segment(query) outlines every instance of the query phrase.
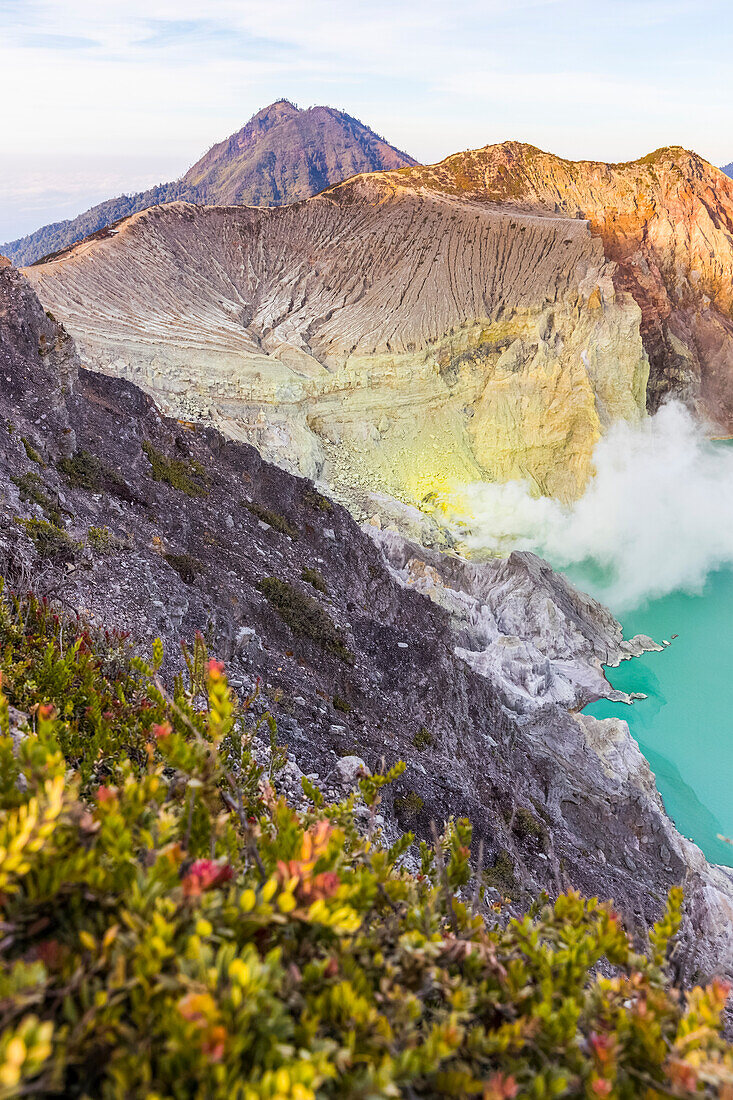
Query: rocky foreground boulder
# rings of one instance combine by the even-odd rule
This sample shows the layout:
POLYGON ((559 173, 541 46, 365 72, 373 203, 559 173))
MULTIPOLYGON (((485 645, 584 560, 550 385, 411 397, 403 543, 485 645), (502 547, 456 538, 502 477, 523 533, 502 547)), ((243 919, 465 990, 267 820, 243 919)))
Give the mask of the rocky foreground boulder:
POLYGON ((241 693, 260 689, 255 706, 274 714, 290 755, 284 781, 295 794, 305 773, 339 797, 360 771, 403 760, 408 767, 384 802, 384 826, 395 834, 409 828, 423 836, 452 815, 469 817, 485 848, 485 888, 510 897, 517 910, 544 888, 552 895, 569 886, 614 901, 629 927, 640 932, 660 914, 670 885, 682 883, 686 894, 685 924, 675 963, 680 978, 732 971, 733 872, 708 866, 698 849, 681 838, 665 814, 650 771, 623 723, 600 723, 572 712, 603 691, 599 661, 634 651, 608 612, 573 590, 532 555, 515 555, 489 573, 364 529, 308 481, 267 463, 254 448, 226 438, 214 429, 162 416, 149 397, 129 382, 84 370, 66 330, 44 310, 23 275, 7 264, 0 271, 0 572, 9 587, 33 590, 108 627, 127 630, 145 651, 157 636, 166 644, 165 676, 180 666, 179 642, 201 632, 241 693))

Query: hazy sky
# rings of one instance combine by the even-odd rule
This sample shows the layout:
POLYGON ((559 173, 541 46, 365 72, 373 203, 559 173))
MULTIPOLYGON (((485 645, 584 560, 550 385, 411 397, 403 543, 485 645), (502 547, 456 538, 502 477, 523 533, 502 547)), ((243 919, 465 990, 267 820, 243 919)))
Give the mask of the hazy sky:
POLYGON ((30 231, 47 221, 72 216, 100 199, 179 176, 208 147, 241 126, 256 110, 277 98, 287 97, 302 106, 323 102, 349 111, 422 161, 431 162, 455 151, 513 137, 568 156, 625 161, 666 143, 690 146, 717 164, 733 160, 733 7, 729 0, 251 0, 0 0, 0 71, 4 82, 0 120, 0 242, 30 231))

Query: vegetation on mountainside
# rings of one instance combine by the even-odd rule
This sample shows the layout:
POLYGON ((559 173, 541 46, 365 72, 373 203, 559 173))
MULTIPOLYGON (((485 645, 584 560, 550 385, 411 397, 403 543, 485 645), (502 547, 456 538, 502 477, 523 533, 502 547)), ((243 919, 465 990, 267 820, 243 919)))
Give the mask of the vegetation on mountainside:
POLYGON ((317 107, 302 111, 281 101, 258 113, 244 128, 212 148, 179 180, 159 184, 142 192, 121 195, 102 202, 72 219, 49 224, 28 235, 0 245, 0 252, 9 257, 16 266, 26 266, 63 251, 84 238, 108 236, 111 229, 123 219, 156 205, 178 201, 201 204, 205 203, 271 206, 302 199, 359 172, 391 168, 413 160, 392 147, 359 120, 331 108, 317 107))
POLYGON ((346 1098, 677 1097, 730 1095, 733 1055, 719 1034, 726 989, 719 983, 683 994, 672 987, 664 958, 679 921, 681 893, 673 890, 666 914, 651 933, 649 954, 638 954, 610 908, 572 893, 536 905, 527 918, 490 925, 481 913, 480 890, 471 885, 470 825, 451 821, 435 846, 421 845, 419 874, 400 869, 411 835, 385 848, 375 827, 380 791, 401 769, 359 780, 359 793, 333 806, 304 778, 311 809, 298 813, 277 794, 277 769, 284 761, 271 726, 272 764, 267 772, 252 758, 253 718, 229 691, 221 664, 208 660, 199 638, 170 694, 161 685, 162 644, 154 643, 152 663, 134 657, 125 637, 58 614, 45 602, 27 596, 0 602, 0 759, 0 1096, 239 1098, 243 1100, 306 1100, 346 1098), (354 825, 356 796, 372 811, 365 834, 354 825), (9 703, 27 715, 22 735, 9 703), (610 978, 597 970, 603 958, 613 970, 610 978))
POLYGON ((35 517, 27 518, 15 517, 15 522, 22 527, 27 535, 33 542, 40 557, 46 559, 57 559, 68 560, 74 557, 81 545, 69 536, 66 531, 55 522, 50 522, 35 517))
POLYGON ((154 480, 164 482, 191 497, 201 497, 208 494, 207 479, 206 471, 198 461, 191 459, 187 461, 180 459, 171 458, 156 449, 150 441, 144 441, 142 448, 150 463, 151 469, 150 475, 154 480))
POLYGON ((129 498, 130 492, 126 484, 120 476, 87 450, 82 449, 69 456, 62 457, 58 462, 58 468, 65 476, 72 487, 97 492, 108 491, 125 499, 129 498))
POLYGON ((162 555, 164 559, 179 575, 184 582, 189 585, 193 583, 197 575, 201 574, 204 570, 203 564, 197 559, 191 555, 186 553, 182 554, 166 553, 162 555))
POLYGON ((42 467, 45 465, 43 458, 33 445, 24 437, 20 438, 26 452, 27 458, 42 467))
POLYGON ((54 524, 58 525, 61 519, 58 501, 54 501, 48 494, 42 478, 32 470, 20 475, 11 476, 11 480, 19 490, 19 496, 22 501, 35 504, 47 514, 54 524))
POLYGON ((260 520, 280 533, 284 534, 295 540, 298 536, 298 531, 296 527, 283 516, 263 506, 256 502, 245 502, 244 506, 249 512, 260 520))
POLYGON ((328 587, 322 575, 319 570, 309 567, 304 567, 301 572, 301 578, 317 590, 324 594, 328 594, 328 587))
POLYGON ((259 584, 260 590, 294 634, 314 641, 327 651, 347 663, 353 663, 354 659, 353 653, 349 649, 340 630, 317 600, 303 593, 287 582, 275 577, 266 577, 259 584))

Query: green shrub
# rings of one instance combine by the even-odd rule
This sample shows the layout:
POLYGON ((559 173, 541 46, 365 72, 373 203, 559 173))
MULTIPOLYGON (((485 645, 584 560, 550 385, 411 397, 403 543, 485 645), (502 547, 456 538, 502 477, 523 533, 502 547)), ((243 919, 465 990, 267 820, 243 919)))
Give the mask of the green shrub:
POLYGON ((296 527, 289 522, 285 517, 255 502, 245 502, 244 507, 261 521, 267 524, 275 530, 292 538, 297 539, 299 533, 296 527))
POLYGON ((405 794, 394 799, 394 808, 396 813, 402 817, 411 818, 417 816, 424 807, 424 800, 417 792, 410 790, 405 794))
POLYGON ((352 705, 338 695, 334 695, 333 700, 333 705, 335 709, 345 714, 349 714, 352 710, 352 705))
POLYGON ((413 745, 421 751, 434 745, 434 738, 431 732, 423 725, 416 733, 413 738, 413 745))
POLYGON ((348 663, 353 663, 354 657, 344 641, 342 633, 319 603, 313 598, 304 594, 285 581, 273 577, 263 578, 258 587, 283 620, 295 634, 315 641, 326 650, 348 663))
POLYGON ((112 549, 113 545, 113 535, 107 527, 89 526, 87 534, 87 540, 89 545, 98 552, 105 553, 112 549))
POLYGON ((515 896, 518 890, 518 885, 515 874, 514 863, 507 849, 500 849, 496 856, 493 865, 485 869, 483 873, 484 886, 496 888, 503 895, 515 896))
POLYGON ((43 482, 40 476, 31 471, 24 474, 11 477, 11 481, 16 485, 19 490, 20 498, 25 501, 34 503, 45 511, 54 524, 59 525, 61 517, 58 505, 47 493, 43 482))
POLYGON ((45 463, 41 455, 25 437, 21 437, 22 442, 28 459, 41 466, 44 467, 45 463))
POLYGON ((325 580, 318 570, 310 567, 304 567, 301 573, 301 578, 322 593, 327 594, 328 590, 325 580))
POLYGON ((154 480, 164 482, 191 497, 201 497, 208 494, 208 480, 206 472, 203 466, 195 460, 172 459, 156 449, 150 441, 145 441, 141 446, 151 465, 151 476, 154 480))
POLYGON ((97 493, 108 491, 125 499, 130 497, 129 488, 120 476, 89 451, 81 449, 72 456, 67 456, 60 459, 57 464, 59 469, 64 475, 72 487, 88 490, 97 493))
POLYGON ((542 851, 546 851, 549 846, 549 838, 546 828, 534 813, 525 807, 518 807, 514 813, 513 831, 519 838, 525 841, 529 840, 537 843, 542 851))
POLYGON ((103 554, 110 554, 125 548, 129 545, 123 540, 114 535, 107 527, 89 526, 87 534, 87 541, 89 546, 98 553, 103 554))
POLYGON ((189 585, 193 583, 197 575, 203 572, 203 567, 202 563, 192 556, 186 553, 182 554, 164 553, 163 557, 168 564, 176 571, 184 582, 189 585))
POLYGON ((333 511, 333 502, 313 488, 307 488, 303 495, 305 502, 311 506, 325 513, 329 513, 333 511))
POLYGON ((69 559, 74 557, 79 548, 79 543, 71 538, 64 530, 55 524, 35 518, 24 519, 16 516, 15 522, 24 528, 27 534, 33 541, 40 557, 49 559, 56 558, 69 559))
MULTIPOLYGON (((4 936, 0 961, 0 1096, 20 1097, 302 1100, 552 1097, 723 1097, 733 1069, 733 1054, 719 1033, 727 989, 720 983, 682 995, 672 986, 665 956, 680 923, 681 891, 672 890, 667 912, 652 931, 650 955, 638 954, 612 908, 569 892, 530 916, 489 926, 470 900, 470 826, 465 820, 449 823, 435 848, 422 844, 419 875, 400 869, 411 835, 388 846, 355 827, 354 798, 330 805, 306 778, 302 783, 312 808, 299 814, 276 794, 277 768, 285 758, 270 734, 276 765, 265 771, 252 757, 253 722, 228 691, 221 664, 209 662, 199 639, 169 697, 159 682, 162 646, 156 641, 151 663, 133 657, 125 641, 58 615, 33 598, 2 602, 0 614, 0 912, 4 936), (6 700, 34 715, 26 738, 14 749, 6 700)), ((374 809, 383 786, 402 770, 360 779, 360 797, 374 809)))

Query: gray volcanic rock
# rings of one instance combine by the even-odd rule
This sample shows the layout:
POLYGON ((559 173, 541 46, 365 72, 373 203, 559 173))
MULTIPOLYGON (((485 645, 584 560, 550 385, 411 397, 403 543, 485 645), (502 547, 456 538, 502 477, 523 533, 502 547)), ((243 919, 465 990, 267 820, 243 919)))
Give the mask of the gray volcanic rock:
POLYGON ((73 219, 45 226, 31 234, 0 247, 18 265, 29 265, 91 235, 100 233, 121 219, 159 204, 180 200, 196 203, 241 204, 259 206, 280 205, 304 199, 357 173, 399 168, 417 163, 412 158, 392 146, 359 121, 340 111, 322 106, 301 110, 283 99, 258 112, 243 128, 212 148, 177 181, 160 184, 139 193, 119 196, 97 205, 73 219))
POLYGON ((522 715, 553 701, 575 711, 600 698, 630 703, 630 696, 611 688, 602 670, 602 665, 614 665, 646 651, 660 651, 663 647, 643 634, 625 640, 620 625, 604 605, 577 590, 535 554, 514 551, 508 558, 475 563, 454 555, 438 553, 412 543, 393 531, 383 531, 371 525, 364 528, 382 549, 400 582, 422 593, 449 612, 456 634, 456 654, 496 685, 506 706, 522 715))
MULTIPOLYGON (((158 635, 166 644, 166 677, 179 667, 178 642, 202 631, 212 653, 226 661, 234 688, 245 693, 261 682, 256 711, 268 707, 291 754, 281 785, 294 798, 302 772, 315 777, 330 798, 340 796, 362 762, 371 770, 403 758, 408 768, 383 803, 384 827, 390 836, 407 827, 426 837, 432 820, 468 815, 485 846, 487 865, 506 851, 514 869, 513 904, 519 909, 542 888, 554 893, 570 886, 614 901, 631 928, 642 931, 658 916, 673 882, 690 886, 679 976, 733 971, 733 947, 722 926, 730 918, 733 874, 708 866, 698 850, 681 839, 664 813, 651 774, 623 722, 609 728, 550 701, 520 713, 506 704, 506 687, 490 670, 483 676, 457 654, 469 626, 456 626, 455 615, 398 580, 397 549, 387 547, 392 565, 343 508, 318 495, 311 484, 265 462, 257 451, 205 428, 162 417, 150 399, 128 382, 78 369, 73 344, 41 308, 21 274, 7 266, 0 270, 0 571, 13 588, 33 588, 71 612, 80 611, 101 624, 128 630, 144 648, 158 635), (269 577, 318 603, 320 630, 307 636, 279 613, 269 577)), ((619 628, 533 557, 515 556, 492 576, 452 560, 445 564, 447 580, 488 607, 499 631, 512 630, 523 642, 553 647, 552 622, 560 624, 554 651, 580 663, 623 648, 619 628)))

